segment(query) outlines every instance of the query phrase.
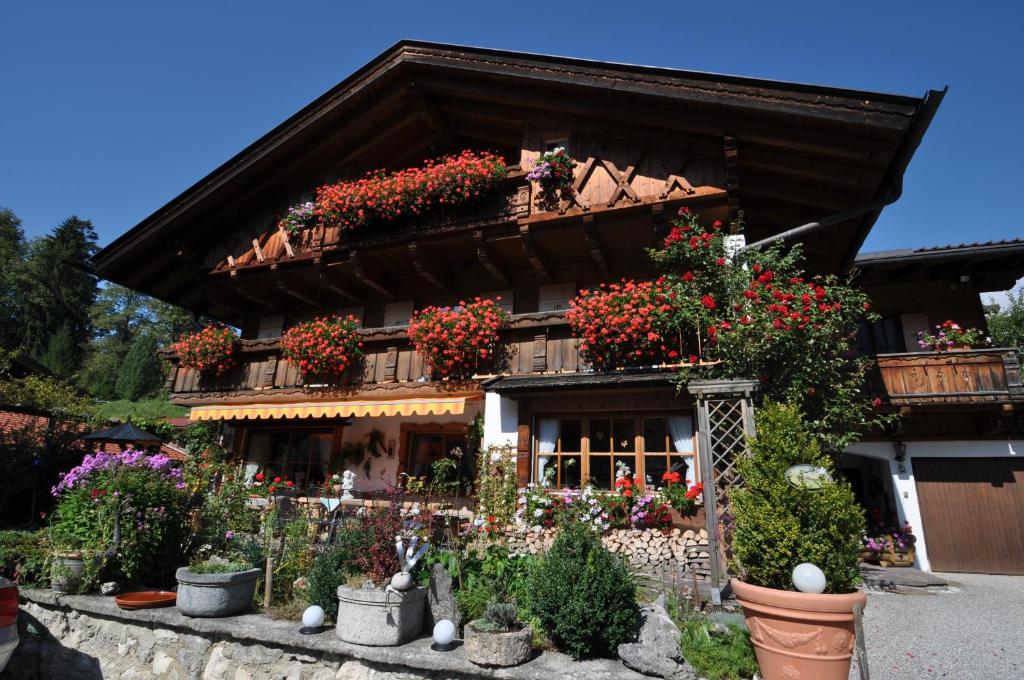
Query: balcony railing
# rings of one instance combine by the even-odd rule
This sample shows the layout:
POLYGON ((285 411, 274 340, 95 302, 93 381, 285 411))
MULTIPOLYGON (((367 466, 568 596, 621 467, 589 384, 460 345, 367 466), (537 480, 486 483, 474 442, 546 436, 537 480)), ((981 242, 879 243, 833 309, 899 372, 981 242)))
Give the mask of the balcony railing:
MULTIPOLYGON (((180 367, 173 352, 165 350, 160 355, 172 363, 166 386, 173 400, 184 400, 193 405, 200 399, 237 395, 263 393, 267 395, 310 388, 295 365, 281 357, 280 338, 240 341, 240 362, 235 368, 221 376, 205 375, 194 369, 180 367)), ((501 368, 503 375, 533 375, 549 373, 575 373, 588 368, 579 352, 579 341, 572 337, 562 313, 517 314, 502 335, 508 349, 507 359, 501 368)), ((384 384, 414 386, 430 381, 429 373, 421 357, 410 345, 405 327, 362 329, 364 358, 362 376, 352 380, 352 389, 365 389, 384 384)))
POLYGON ((1016 350, 1008 348, 986 348, 943 352, 922 352, 878 355, 877 360, 882 386, 892 405, 925 405, 1024 402, 1024 391, 1016 350))

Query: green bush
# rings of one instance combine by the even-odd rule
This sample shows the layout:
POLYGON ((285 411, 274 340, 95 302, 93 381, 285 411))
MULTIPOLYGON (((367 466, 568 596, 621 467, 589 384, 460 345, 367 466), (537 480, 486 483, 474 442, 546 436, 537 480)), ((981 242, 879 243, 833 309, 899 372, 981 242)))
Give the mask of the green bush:
POLYGON ((357 555, 368 548, 368 535, 355 528, 343 528, 336 534, 334 543, 328 547, 315 558, 307 579, 307 597, 310 603, 321 606, 328 618, 333 619, 337 616, 338 605, 337 588, 359 571, 355 559, 357 555))
POLYGON ((747 632, 740 626, 733 624, 725 626, 713 626, 694 621, 682 627, 680 647, 684 658, 691 664, 700 676, 713 680, 746 680, 753 677, 759 671, 755 653, 747 632))
POLYGON ((0 574, 12 579, 20 585, 30 587, 44 587, 48 584, 49 574, 47 567, 50 551, 48 536, 45 530, 33 532, 10 530, 0 532, 0 574))
POLYGON ((636 602, 636 586, 626 566, 603 546, 595 533, 581 524, 572 523, 565 526, 544 558, 530 571, 527 590, 528 608, 551 641, 561 650, 578 659, 596 656, 614 656, 619 644, 635 638, 638 624, 638 608, 636 602))
POLYGON ((819 490, 796 488, 784 476, 788 468, 797 464, 819 465, 834 474, 834 467, 829 457, 822 453, 816 440, 808 430, 798 409, 790 405, 767 404, 757 413, 757 436, 751 440, 751 456, 738 461, 737 467, 745 486, 732 494, 735 519, 733 538, 734 569, 746 582, 763 587, 788 590, 792 587, 792 569, 800 563, 809 562, 821 568, 826 577, 826 593, 851 593, 859 582, 858 563, 864 529, 863 511, 857 504, 851 489, 844 481, 832 481, 819 490))

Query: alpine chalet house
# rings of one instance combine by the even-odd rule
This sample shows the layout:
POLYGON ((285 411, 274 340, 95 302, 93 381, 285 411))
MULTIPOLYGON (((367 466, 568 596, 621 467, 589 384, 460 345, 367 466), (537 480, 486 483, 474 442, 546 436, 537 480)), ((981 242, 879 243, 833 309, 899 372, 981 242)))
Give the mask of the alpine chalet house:
MULTIPOLYGON (((934 90, 922 98, 403 40, 304 108, 102 250, 94 260, 101 276, 238 328, 242 338, 230 360, 201 369, 172 350, 168 386, 174 403, 191 407, 191 419, 222 421, 233 434, 235 452, 250 478, 264 470, 308 487, 348 468, 357 474, 356 490, 367 494, 410 476, 430 475, 432 462, 481 443, 512 447, 520 482, 546 482, 552 486, 613 485, 617 463, 625 463, 640 481, 686 465, 688 478, 701 479, 693 398, 672 383, 677 369, 669 364, 628 371, 595 371, 584 359, 564 313, 577 292, 608 281, 654 277, 645 249, 661 242, 680 207, 726 224, 743 214, 748 244, 776 237, 803 244, 811 271, 845 272, 856 262, 886 315, 864 350, 886 355, 877 389, 884 403, 908 410, 903 432, 881 433, 848 455, 847 470, 886 476, 874 502, 913 522, 920 516, 908 456, 917 470, 928 469, 926 440, 942 425, 960 440, 977 439, 979 421, 999 423, 1013 414, 1020 383, 1012 351, 978 352, 968 363, 1000 386, 975 390, 944 381, 912 397, 892 373, 949 369, 952 354, 914 354, 907 334, 954 315, 983 326, 977 286, 1002 286, 1021 270, 1019 254, 1000 259, 996 275, 968 248, 861 256, 857 253, 882 209, 900 197, 904 173, 943 96, 934 90), (435 307, 477 308, 483 316, 507 313, 491 366, 459 373, 456 356, 437 344, 494 340, 439 324, 410 339, 410 319, 435 307), (362 355, 343 381, 325 376, 318 359, 295 361, 296 346, 314 347, 328 331, 362 355), (542 153, 559 153, 576 161, 556 194, 531 170, 542 153), (302 323, 335 314, 355 320, 321 328, 302 323), (909 443, 906 462, 894 461, 896 436, 909 443), (331 219, 308 219, 318 205, 331 219), (413 197, 401 189, 418 181, 413 197)), ((457 468, 470 485, 473 456, 464 456, 457 468)))

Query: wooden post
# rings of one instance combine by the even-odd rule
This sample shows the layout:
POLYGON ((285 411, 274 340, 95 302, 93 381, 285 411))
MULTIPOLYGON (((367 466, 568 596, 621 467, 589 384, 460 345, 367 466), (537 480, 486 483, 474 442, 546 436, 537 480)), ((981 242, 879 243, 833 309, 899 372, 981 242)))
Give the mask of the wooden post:
POLYGON ((863 605, 857 603, 853 608, 854 621, 856 641, 856 646, 855 650, 860 680, 870 680, 870 676, 866 648, 866 642, 863 627, 863 605))
POLYGON ((265 573, 264 596, 264 609, 269 608, 271 604, 273 573, 273 565, 274 561, 272 557, 268 557, 266 561, 265 573))

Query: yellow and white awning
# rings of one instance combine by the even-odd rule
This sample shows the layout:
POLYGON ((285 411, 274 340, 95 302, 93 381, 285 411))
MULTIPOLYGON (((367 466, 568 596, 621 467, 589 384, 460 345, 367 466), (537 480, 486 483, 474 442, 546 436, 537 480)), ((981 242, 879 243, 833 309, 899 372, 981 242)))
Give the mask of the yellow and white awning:
POLYGON ((440 415, 444 414, 459 415, 464 413, 467 397, 442 397, 438 398, 416 398, 396 400, 318 402, 215 405, 192 407, 190 415, 190 420, 252 420, 384 416, 440 415))

